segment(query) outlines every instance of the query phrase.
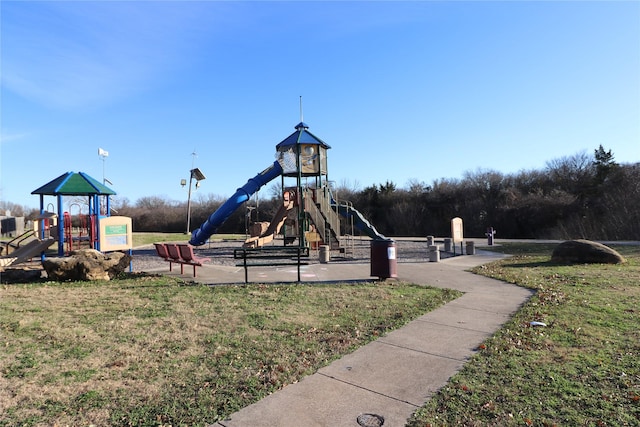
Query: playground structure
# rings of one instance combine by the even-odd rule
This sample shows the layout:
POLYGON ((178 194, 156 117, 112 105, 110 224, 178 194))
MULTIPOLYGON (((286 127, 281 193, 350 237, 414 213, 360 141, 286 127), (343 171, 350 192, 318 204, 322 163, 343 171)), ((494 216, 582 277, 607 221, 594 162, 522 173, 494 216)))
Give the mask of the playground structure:
POLYGON ((69 206, 69 211, 63 212, 63 219, 64 241, 66 245, 66 253, 82 248, 95 248, 98 237, 96 230, 97 214, 82 213, 79 203, 74 203, 69 206), (78 212, 74 217, 70 211, 77 206, 78 212))
POLYGON ((289 212, 297 205, 296 200, 296 194, 294 189, 286 189, 283 193, 283 202, 273 218, 264 231, 260 230, 260 232, 257 236, 253 236, 247 239, 242 247, 251 248, 261 247, 268 243, 272 242, 277 234, 281 231, 282 227, 287 219, 289 212))
POLYGON ((72 251, 85 248, 107 251, 132 249, 132 240, 131 219, 126 217, 111 216, 110 198, 115 192, 83 172, 68 172, 33 191, 32 194, 40 196, 40 215, 34 223, 32 230, 28 230, 5 244, 0 259, 0 267, 6 267, 23 263, 37 256, 44 260, 46 251, 57 242, 57 256, 63 256, 72 251), (63 211, 63 199, 65 197, 86 198, 86 210, 83 214, 81 203, 69 204, 69 211, 63 211), (54 196, 57 200, 57 212, 53 212, 54 208, 52 202, 45 207, 45 196, 54 196), (70 212, 77 209, 77 213, 74 215, 70 212))
POLYGON ((297 240, 297 247, 307 248, 311 245, 323 245, 332 250, 345 251, 341 245, 340 222, 342 217, 349 220, 351 224, 375 241, 392 241, 381 234, 350 203, 338 203, 334 197, 329 186, 327 152, 332 147, 308 131, 308 127, 303 121, 294 127, 296 131, 276 145, 277 160, 242 186, 199 227, 192 232, 189 244, 200 247, 210 238, 229 216, 262 187, 279 176, 283 190, 283 203, 265 230, 258 235, 249 237, 244 244, 244 248, 259 248, 273 242, 275 235, 282 232, 284 245, 291 244, 297 240))

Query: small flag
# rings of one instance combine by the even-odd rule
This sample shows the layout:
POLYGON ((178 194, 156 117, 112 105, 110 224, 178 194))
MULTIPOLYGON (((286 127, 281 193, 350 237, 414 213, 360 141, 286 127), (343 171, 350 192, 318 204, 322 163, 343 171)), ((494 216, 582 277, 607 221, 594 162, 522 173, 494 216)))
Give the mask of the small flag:
POLYGON ((101 148, 99 148, 98 151, 98 155, 104 157, 108 157, 109 154, 108 151, 104 150, 101 148))

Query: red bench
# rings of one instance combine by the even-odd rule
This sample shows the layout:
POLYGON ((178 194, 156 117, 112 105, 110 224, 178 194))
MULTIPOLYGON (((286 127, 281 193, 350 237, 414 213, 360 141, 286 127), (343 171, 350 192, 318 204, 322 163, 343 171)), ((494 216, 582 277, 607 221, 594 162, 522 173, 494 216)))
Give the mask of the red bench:
POLYGON ((170 256, 169 255, 168 250, 165 244, 163 243, 154 243, 157 255, 164 260, 168 262, 169 262, 169 268, 171 272, 172 270, 172 262, 173 262, 170 256))
POLYGON ((158 256, 169 262, 169 270, 172 271, 172 263, 180 264, 181 270, 181 274, 184 274, 184 265, 193 265, 193 277, 196 277, 196 267, 204 265, 202 264, 210 260, 207 258, 195 256, 192 246, 185 244, 161 243, 154 243, 158 256))
POLYGON ((187 244, 178 244, 177 247, 179 251, 179 255, 184 262, 184 264, 193 265, 193 277, 196 278, 196 266, 202 266, 204 262, 209 262, 211 259, 204 257, 199 257, 194 254, 193 247, 187 244))

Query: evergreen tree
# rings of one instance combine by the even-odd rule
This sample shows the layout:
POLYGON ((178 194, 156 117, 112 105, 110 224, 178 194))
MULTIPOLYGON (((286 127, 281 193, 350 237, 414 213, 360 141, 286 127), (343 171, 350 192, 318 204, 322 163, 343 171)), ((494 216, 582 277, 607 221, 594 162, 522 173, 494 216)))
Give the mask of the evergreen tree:
POLYGON ((602 184, 613 170, 618 166, 614 159, 614 155, 613 155, 611 150, 605 151, 602 145, 599 145, 598 149, 594 150, 594 159, 593 164, 596 169, 596 184, 602 184))

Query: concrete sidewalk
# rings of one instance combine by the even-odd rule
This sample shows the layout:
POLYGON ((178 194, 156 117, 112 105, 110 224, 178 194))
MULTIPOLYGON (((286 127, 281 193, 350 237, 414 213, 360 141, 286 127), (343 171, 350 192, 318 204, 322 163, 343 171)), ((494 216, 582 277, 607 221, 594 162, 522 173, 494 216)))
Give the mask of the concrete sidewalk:
MULTIPOLYGON (((464 270, 502 258, 500 254, 478 251, 476 255, 450 258, 437 262, 397 263, 398 279, 437 287, 455 289, 464 292, 463 296, 366 345, 315 373, 231 415, 228 419, 216 423, 211 427, 288 427, 311 426, 343 427, 374 426, 404 426, 409 417, 443 386, 475 352, 478 345, 500 328, 521 305, 532 295, 532 291, 500 281, 475 275, 464 270)), ((332 262, 304 266, 301 279, 306 282, 321 282, 371 280, 369 264, 332 262)), ((244 283, 244 270, 234 267, 208 266, 198 269, 198 283, 244 283)), ((297 277, 296 267, 288 268, 254 268, 249 270, 249 279, 254 282, 268 282, 295 281, 297 277)))

